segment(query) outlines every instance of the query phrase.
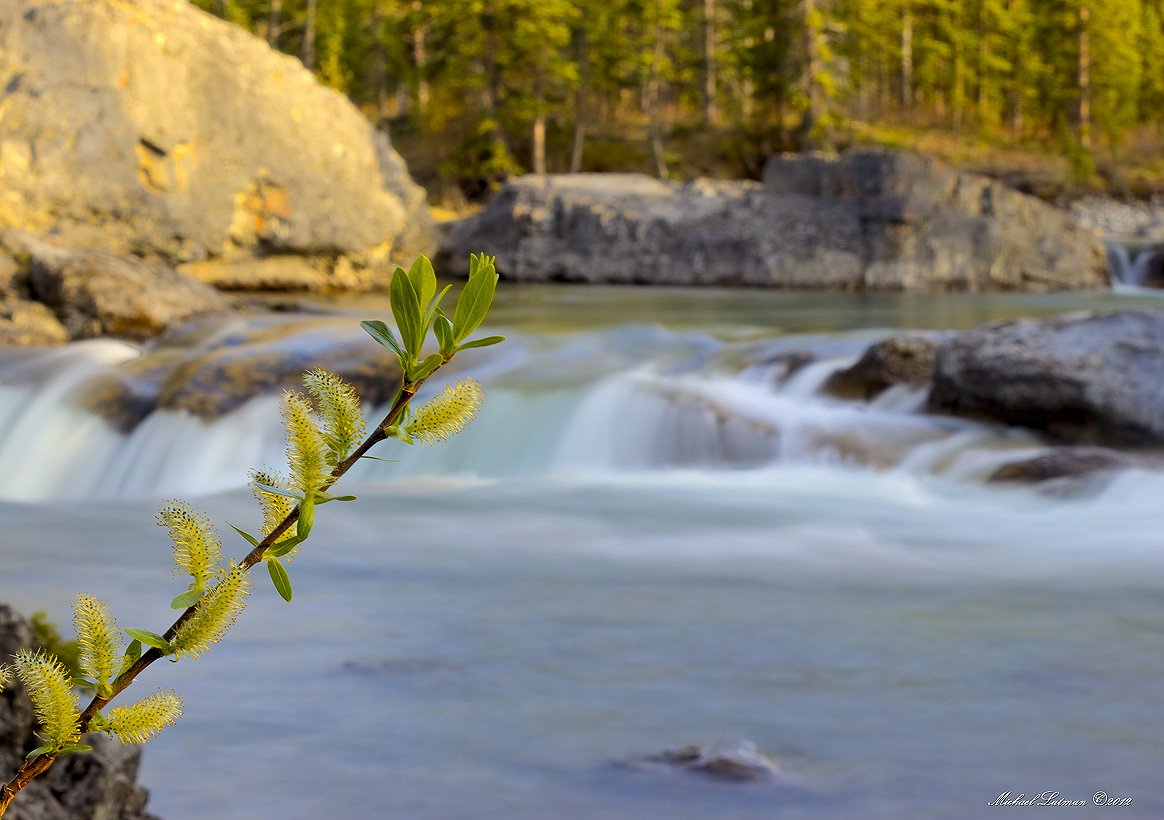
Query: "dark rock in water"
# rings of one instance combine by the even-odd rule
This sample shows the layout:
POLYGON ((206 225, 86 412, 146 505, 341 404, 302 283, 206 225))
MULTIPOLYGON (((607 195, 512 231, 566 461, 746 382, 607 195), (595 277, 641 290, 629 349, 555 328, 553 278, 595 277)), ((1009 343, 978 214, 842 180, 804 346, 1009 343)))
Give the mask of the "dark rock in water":
MULTIPOLYGON (((102 734, 86 736, 85 742, 95 747, 91 753, 68 756, 57 761, 51 770, 20 793, 5 816, 13 820, 158 820, 146 811, 149 791, 136 784, 142 751, 138 746, 124 746, 102 734)), ((31 706, 20 685, 14 682, 0 694, 0 780, 6 781, 16 770, 27 752, 40 743, 33 734, 34 718, 31 706)), ((28 623, 6 605, 0 603, 0 663, 7 662, 16 651, 34 646, 28 623)))
POLYGON ((892 336, 868 347, 858 361, 850 367, 832 375, 823 386, 824 391, 845 399, 869 400, 893 385, 902 384, 918 388, 929 382, 932 377, 937 352, 942 343, 950 338, 950 334, 928 334, 912 333, 892 336))
POLYGON ((298 59, 278 52, 239 27, 176 0, 134 0, 130 2, 59 2, 55 0, 0 0, 0 87, 4 88, 4 197, 0 198, 0 224, 56 236, 71 245, 118 254, 161 258, 169 263, 286 255, 311 257, 327 274, 328 285, 367 284, 392 262, 410 263, 417 252, 432 250, 436 238, 423 190, 410 179, 402 158, 344 95, 320 85, 298 59))
POLYGON ((931 410, 1030 427, 1069 442, 1115 446, 1149 446, 1164 443, 1164 314, 1141 311, 1072 314, 1039 321, 1025 319, 992 324, 957 336, 939 349, 928 405, 931 410))
POLYGON ((352 382, 366 405, 387 403, 399 387, 401 375, 396 357, 372 341, 346 317, 337 318, 334 324, 274 316, 240 330, 232 330, 230 320, 212 320, 204 326, 189 325, 163 340, 145 355, 88 384, 83 392, 85 406, 128 432, 155 410, 185 411, 210 420, 236 409, 255 396, 302 388, 303 372, 321 366, 352 382))
POLYGON ((654 768, 660 766, 685 771, 696 772, 727 780, 742 781, 770 780, 783 774, 776 762, 760 751, 754 743, 747 739, 710 745, 693 744, 682 748, 630 760, 626 764, 634 768, 654 768))
POLYGON ((5 246, 19 250, 28 260, 28 288, 32 297, 52 309, 74 339, 109 335, 138 340, 154 337, 171 327, 196 316, 229 310, 229 302, 213 288, 179 274, 165 264, 94 251, 79 250, 37 238, 25 232, 10 230, 0 233, 5 246))
POLYGON ((1076 447, 1065 447, 1052 450, 1034 457, 1006 463, 995 470, 988 478, 988 482, 1040 482, 1054 479, 1084 477, 1100 473, 1109 473, 1132 466, 1132 462, 1124 455, 1116 451, 1100 448, 1076 447))
POLYGON ((500 273, 516 280, 636 283, 667 285, 739 285, 855 291, 936 290, 940 291, 1045 290, 1106 287, 1108 280, 1105 252, 1094 232, 1077 226, 1070 214, 983 177, 956 173, 929 159, 885 151, 858 151, 834 159, 813 155, 774 157, 765 168, 764 183, 697 181, 688 185, 670 184, 636 175, 592 174, 523 177, 508 183, 483 212, 452 227, 443 245, 447 265, 462 265, 470 250, 496 254, 500 273))

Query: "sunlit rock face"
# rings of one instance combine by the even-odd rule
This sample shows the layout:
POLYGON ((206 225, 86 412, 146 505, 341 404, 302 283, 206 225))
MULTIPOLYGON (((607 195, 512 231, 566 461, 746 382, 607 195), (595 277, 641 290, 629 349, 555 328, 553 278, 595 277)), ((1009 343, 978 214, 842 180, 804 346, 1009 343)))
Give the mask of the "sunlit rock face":
POLYGON ((308 285, 348 287, 369 284, 388 262, 407 260, 432 246, 433 232, 422 189, 413 183, 385 134, 374 129, 344 96, 319 85, 296 59, 275 52, 258 39, 179 0, 62 3, 51 0, 0 0, 0 226, 18 227, 81 248, 159 258, 172 265, 204 263, 193 272, 211 281, 223 276, 205 264, 284 255, 304 257, 317 275, 308 285))
POLYGON ((766 166, 763 183, 698 181, 674 185, 638 175, 585 174, 523 177, 508 184, 483 213, 458 225, 445 241, 447 264, 455 264, 471 250, 496 254, 498 270, 509 278, 532 281, 552 280, 680 285, 734 285, 845 291, 1041 291, 1106 287, 1108 278, 1104 251, 1094 231, 1079 227, 1069 213, 983 177, 957 173, 927 158, 884 151, 860 151, 835 159, 814 155, 774 156, 766 166))

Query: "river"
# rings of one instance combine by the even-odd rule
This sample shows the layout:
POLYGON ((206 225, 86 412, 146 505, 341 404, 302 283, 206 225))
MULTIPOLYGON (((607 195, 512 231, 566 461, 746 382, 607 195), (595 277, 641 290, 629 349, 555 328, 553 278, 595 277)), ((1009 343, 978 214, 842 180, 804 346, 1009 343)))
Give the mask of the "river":
MULTIPOLYGON (((994 466, 1040 446, 1028 433, 921 414, 922 393, 896 388, 869 404, 830 400, 816 389, 869 342, 896 328, 963 328, 1001 317, 1160 303, 1154 294, 869 297, 736 291, 502 286, 491 327, 512 337, 504 346, 465 353, 462 370, 485 382, 486 407, 462 437, 440 448, 380 447, 385 462, 367 463, 341 485, 361 500, 321 507, 311 543, 290 566, 296 601, 285 605, 264 578, 230 636, 203 660, 153 665, 138 687, 175 687, 187 697, 187 715, 147 747, 142 773, 153 811, 172 820, 243 818, 612 818, 987 817, 1000 795, 1091 801, 1097 792, 1133 801, 1130 807, 1062 809, 1073 816, 1164 817, 1164 733, 1159 721, 1164 658, 1164 475, 1133 469, 1107 484, 1052 492, 985 484, 994 466), (748 738, 779 762, 781 777, 743 784, 629 762, 670 748, 748 738)), ((156 414, 127 438, 66 400, 89 375, 138 355, 129 345, 100 340, 53 353, 5 353, 0 369, 0 599, 68 623, 71 596, 82 589, 111 602, 123 625, 160 630, 171 618, 166 602, 180 590, 153 515, 159 498, 181 493, 222 524, 254 525, 245 469, 281 459, 275 401, 261 398, 213 424, 156 414)), ((366 298, 336 300, 319 323, 340 334, 387 308, 366 298)))

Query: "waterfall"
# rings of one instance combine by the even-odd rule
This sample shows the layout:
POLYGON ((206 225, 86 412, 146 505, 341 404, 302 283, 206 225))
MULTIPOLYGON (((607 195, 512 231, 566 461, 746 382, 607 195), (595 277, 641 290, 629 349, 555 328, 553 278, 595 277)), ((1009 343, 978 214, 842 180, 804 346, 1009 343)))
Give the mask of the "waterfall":
MULTIPOLYGON (((557 336, 518 336, 497 352, 480 354, 464 371, 485 381, 487 401, 477 420, 459 437, 438 447, 381 444, 377 455, 396 463, 364 462, 351 473, 354 480, 389 481, 418 476, 490 479, 518 476, 635 472, 669 469, 734 470, 813 464, 865 469, 956 473, 961 478, 980 478, 1016 445, 996 431, 968 422, 920 413, 925 391, 897 387, 870 403, 841 401, 822 394, 821 387, 836 370, 851 363, 864 340, 852 339, 848 355, 838 356, 836 340, 817 346, 806 336, 807 357, 822 357, 788 373, 763 363, 774 358, 768 345, 730 344, 697 334, 674 334, 656 328, 628 327, 557 336)), ((134 347, 117 342, 86 342, 49 353, 28 354, 0 364, 0 499, 32 501, 59 498, 144 498, 211 493, 244 487, 251 466, 280 467, 284 458, 277 396, 258 396, 216 420, 205 420, 183 411, 155 411, 127 433, 85 408, 85 398, 100 380, 140 354, 134 347)), ((379 420, 385 408, 371 408, 368 420, 379 420)))
POLYGON ((1113 285, 1136 288, 1159 287, 1162 283, 1158 280, 1161 274, 1161 248, 1156 245, 1132 244, 1110 239, 1106 243, 1108 261, 1113 285))

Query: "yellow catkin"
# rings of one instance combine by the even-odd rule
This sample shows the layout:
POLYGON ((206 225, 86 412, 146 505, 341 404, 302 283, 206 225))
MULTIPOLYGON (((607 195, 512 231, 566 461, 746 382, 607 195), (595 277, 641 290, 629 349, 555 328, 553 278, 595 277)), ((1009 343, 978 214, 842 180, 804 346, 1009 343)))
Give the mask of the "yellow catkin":
POLYGON ((12 680, 12 672, 11 667, 0 663, 0 691, 3 691, 12 680))
POLYGON ((69 673, 59 659, 41 651, 33 652, 22 650, 13 657, 13 665, 17 676, 25 688, 38 719, 42 725, 42 734, 47 744, 57 749, 69 743, 78 742, 80 735, 80 710, 69 673))
POLYGON ((306 495, 312 494, 321 486, 328 471, 326 454, 327 447, 307 399, 301 394, 288 391, 283 394, 283 412, 287 442, 287 454, 292 484, 296 490, 306 495))
POLYGON ((158 525, 168 528, 173 544, 173 555, 180 571, 189 574, 200 589, 208 580, 221 573, 221 542, 208 517, 193 511, 188 502, 171 500, 164 503, 157 516, 158 525))
POLYGON ((120 632, 111 611, 106 604, 93 596, 79 593, 74 600, 74 627, 77 637, 80 664, 83 671, 97 683, 99 688, 103 687, 109 682, 118 666, 118 657, 121 649, 120 632))
MULTIPOLYGON (((250 473, 252 492, 263 514, 262 537, 266 536, 277 527, 296 506, 296 500, 288 496, 263 490, 258 485, 264 485, 284 490, 292 490, 289 481, 280 474, 264 469, 252 469, 250 473)), ((295 536, 296 532, 295 528, 291 526, 279 540, 295 536)), ((298 550, 293 550, 287 555, 292 555, 298 550)))
POLYGON ((173 690, 160 690, 145 698, 131 705, 112 709, 107 716, 107 724, 110 731, 124 744, 139 744, 150 740, 167 727, 171 725, 181 716, 183 703, 181 696, 173 690))
POLYGON ((411 436, 422 443, 435 444, 461 432, 475 416, 483 401, 483 393, 480 383, 470 377, 445 387, 439 395, 416 412, 408 429, 411 436))
POLYGON ((321 369, 315 369, 304 373, 304 386, 315 402, 319 412, 329 453, 329 465, 334 467, 349 455, 365 434, 365 423, 359 398, 354 387, 335 374, 321 369))
POLYGON ((200 657, 215 643, 221 639, 245 607, 251 585, 246 573, 241 567, 235 566, 226 574, 220 577, 199 603, 193 615, 178 630, 171 642, 177 656, 188 655, 194 658, 200 657))

